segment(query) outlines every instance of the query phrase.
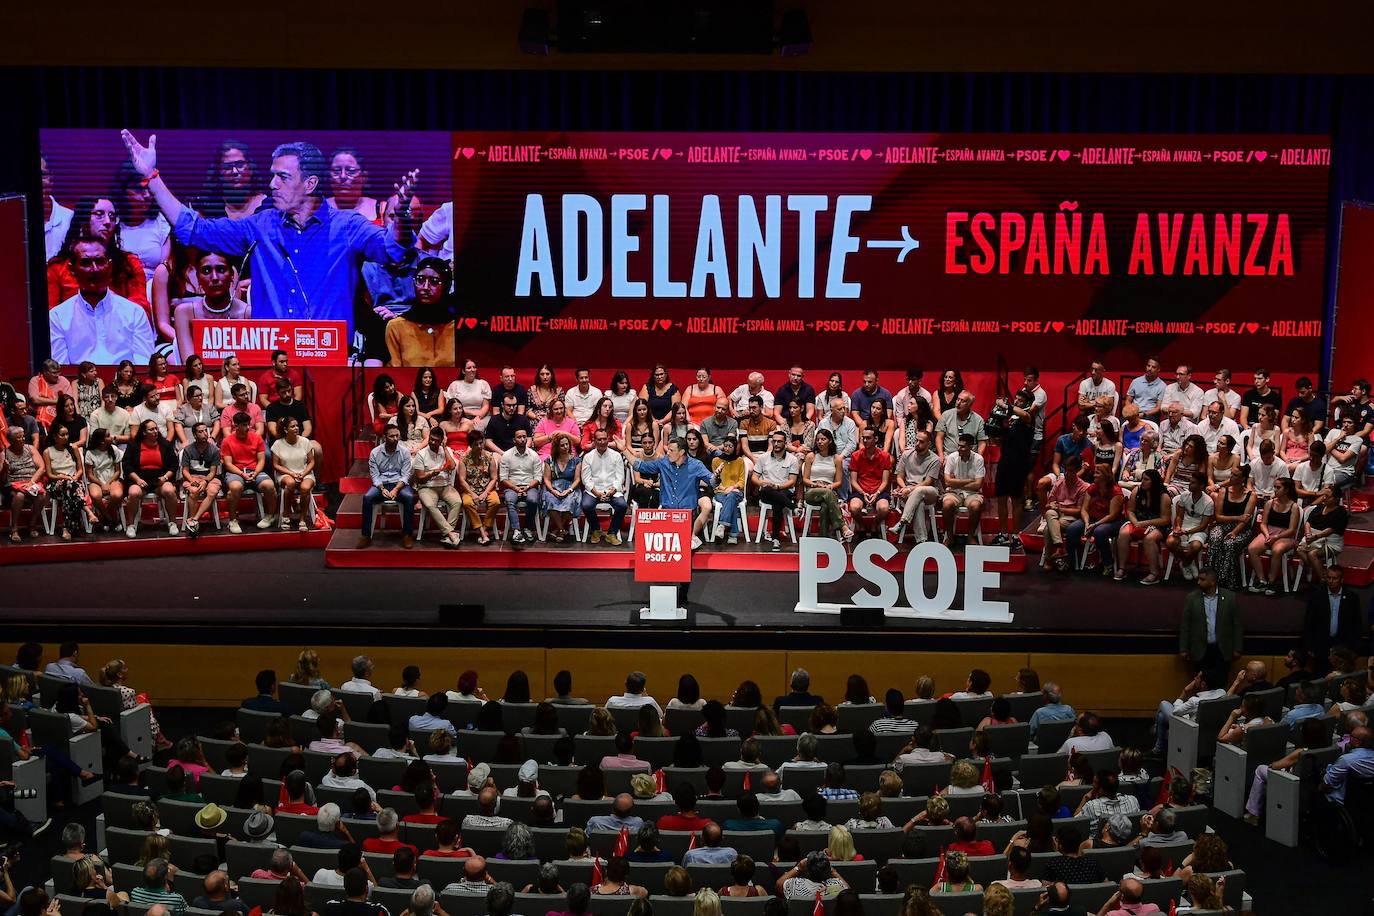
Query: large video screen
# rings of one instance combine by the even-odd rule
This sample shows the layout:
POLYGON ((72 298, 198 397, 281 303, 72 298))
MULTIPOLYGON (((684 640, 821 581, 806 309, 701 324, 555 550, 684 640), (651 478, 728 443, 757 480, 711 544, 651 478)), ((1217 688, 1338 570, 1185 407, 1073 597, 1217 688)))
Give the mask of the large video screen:
MULTIPOLYGON (((1311 371, 1320 345, 1329 153, 1325 137, 1238 135, 1093 135, 245 132, 158 131, 158 166, 172 190, 207 216, 224 214, 223 198, 266 192, 274 146, 298 139, 318 145, 331 169, 325 196, 373 220, 403 172, 421 169, 413 200, 419 247, 452 263, 452 296, 407 313, 417 295, 409 267, 368 263, 388 256, 354 251, 291 260, 264 243, 249 253, 247 298, 253 320, 327 316, 341 322, 355 356, 393 364, 436 359, 435 346, 482 362, 648 364, 673 357, 730 369, 793 362, 900 368, 921 361, 991 370, 1000 354, 1012 366, 1083 367, 1094 357, 1137 366, 1148 353, 1170 361, 1214 362, 1213 347, 1242 348, 1274 371, 1311 371), (436 328, 435 310, 452 309, 452 324, 436 328), (284 282, 290 290, 263 290, 263 277, 284 282), (230 135, 252 149, 223 151, 230 135), (296 287, 316 293, 307 309, 296 287), (329 283, 313 275, 328 264, 329 283)), ((63 204, 106 192, 126 153, 116 132, 44 131, 53 195, 63 204)), ((159 346, 177 344, 157 308, 149 308, 159 346)), ((215 320, 216 336, 183 341, 181 347, 237 341, 215 320)), ((132 233, 141 258, 158 259, 145 231, 132 233)))

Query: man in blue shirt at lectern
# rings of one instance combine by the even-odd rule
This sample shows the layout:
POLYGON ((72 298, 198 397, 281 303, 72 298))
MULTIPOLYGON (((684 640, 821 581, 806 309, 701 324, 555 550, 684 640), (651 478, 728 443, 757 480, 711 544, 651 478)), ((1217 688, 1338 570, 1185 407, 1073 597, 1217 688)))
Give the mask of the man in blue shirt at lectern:
POLYGON ((714 484, 714 474, 699 460, 688 456, 686 442, 683 438, 672 438, 667 442, 666 457, 636 462, 635 466, 641 473, 646 471, 658 474, 660 483, 660 508, 696 510, 693 525, 692 550, 698 549, 702 543, 700 533, 711 515, 711 499, 700 494, 698 483, 714 484))

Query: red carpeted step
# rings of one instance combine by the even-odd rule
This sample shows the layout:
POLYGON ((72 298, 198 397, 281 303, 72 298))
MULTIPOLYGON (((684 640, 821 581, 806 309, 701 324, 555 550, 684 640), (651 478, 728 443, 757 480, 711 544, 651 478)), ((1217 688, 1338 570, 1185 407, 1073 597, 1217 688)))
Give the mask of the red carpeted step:
POLYGON ((171 537, 164 529, 142 528, 137 538, 130 539, 121 534, 98 534, 65 542, 56 537, 44 536, 35 541, 26 541, 21 545, 13 545, 6 541, 0 548, 0 565, 136 558, 311 548, 321 549, 327 546, 333 533, 330 527, 307 532, 271 530, 259 531, 249 525, 240 535, 216 531, 212 525, 202 526, 202 534, 194 540, 182 535, 171 537))

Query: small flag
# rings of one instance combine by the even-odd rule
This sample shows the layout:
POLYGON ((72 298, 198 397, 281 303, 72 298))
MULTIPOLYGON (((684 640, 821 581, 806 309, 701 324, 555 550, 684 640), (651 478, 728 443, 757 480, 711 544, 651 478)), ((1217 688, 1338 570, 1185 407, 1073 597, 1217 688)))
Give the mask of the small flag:
POLYGON ((750 770, 744 770, 742 786, 743 791, 750 791, 751 785, 750 774, 750 770))
POLYGON ((985 792, 990 793, 996 793, 996 788, 991 759, 990 752, 985 758, 984 766, 981 780, 981 784, 985 792))
POLYGON ((656 792, 661 793, 666 792, 666 776, 664 770, 661 768, 654 772, 656 792))
POLYGON ((1177 900, 1172 898, 1171 898, 1168 912, 1168 916, 1177 916, 1177 900))
POLYGON ((813 912, 813 916, 824 916, 824 906, 822 892, 821 890, 817 890, 813 912))
POLYGON ((1172 769, 1166 768, 1161 787, 1160 793, 1156 802, 1157 805, 1162 805, 1168 802, 1172 775, 1172 769))
POLYGON ((601 861, 599 856, 595 856, 592 871, 592 885, 593 889, 599 887, 603 882, 603 874, 601 861))
POLYGON ((1171 877, 1175 871, 1175 867, 1172 859, 1169 859, 1162 870, 1162 875, 1166 877, 1171 877))
POLYGON ((1070 752, 1066 768, 1065 781, 1070 781, 1074 778, 1073 763, 1074 758, 1077 752, 1076 749, 1072 749, 1070 752))
POLYGON ((613 856, 623 856, 628 852, 629 838, 629 832, 628 827, 622 826, 619 831, 617 839, 614 847, 613 856))
POLYGON ((697 847, 697 835, 695 832, 690 835, 688 850, 689 851, 697 847))
POLYGON ((942 846, 935 876, 932 886, 937 886, 945 882, 946 878, 946 863, 945 859, 946 851, 946 847, 942 846))

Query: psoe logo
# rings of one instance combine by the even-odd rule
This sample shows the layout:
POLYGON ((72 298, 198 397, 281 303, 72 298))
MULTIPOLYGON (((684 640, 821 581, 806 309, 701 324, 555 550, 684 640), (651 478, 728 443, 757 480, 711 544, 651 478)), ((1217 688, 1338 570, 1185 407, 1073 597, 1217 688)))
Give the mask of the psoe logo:
POLYGON ((676 532, 658 532, 646 532, 644 542, 645 559, 650 562, 676 562, 682 558, 682 547, 680 535, 676 532))
POLYGON ((339 349, 339 336, 335 328, 327 327, 302 327, 294 329, 294 345, 299 350, 307 350, 330 351, 339 349))

